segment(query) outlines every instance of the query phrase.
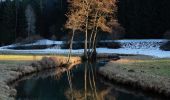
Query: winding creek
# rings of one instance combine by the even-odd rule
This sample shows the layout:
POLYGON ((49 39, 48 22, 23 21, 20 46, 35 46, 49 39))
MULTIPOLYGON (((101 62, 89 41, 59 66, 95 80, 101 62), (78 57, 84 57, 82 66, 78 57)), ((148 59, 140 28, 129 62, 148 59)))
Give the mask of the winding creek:
POLYGON ((16 87, 17 93, 16 100, 86 100, 137 100, 164 100, 157 97, 155 97, 131 90, 127 89, 123 87, 114 85, 107 81, 101 77, 97 73, 98 68, 104 65, 106 63, 101 61, 97 63, 83 63, 75 66, 73 69, 61 74, 56 74, 56 71, 53 69, 46 71, 45 71, 31 75, 32 76, 25 77, 14 84, 15 89, 16 87))

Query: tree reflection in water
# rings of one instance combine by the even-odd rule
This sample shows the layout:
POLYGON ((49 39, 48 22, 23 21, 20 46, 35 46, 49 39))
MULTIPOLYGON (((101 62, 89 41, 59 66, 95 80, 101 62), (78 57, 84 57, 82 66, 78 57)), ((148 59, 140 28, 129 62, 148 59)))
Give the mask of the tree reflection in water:
MULTIPOLYGON (((112 89, 112 87, 108 87, 100 90, 101 89, 97 89, 96 85, 96 81, 97 75, 95 74, 96 72, 96 63, 92 63, 94 64, 87 62, 85 62, 83 68, 84 66, 84 90, 83 88, 81 89, 75 89, 71 86, 75 84, 73 84, 69 82, 70 86, 70 88, 66 90, 65 94, 68 100, 106 100, 106 96, 107 98, 107 100, 116 100, 114 96, 112 95, 111 97, 111 95, 107 97, 107 96, 112 89)), ((70 75, 68 74, 67 76, 70 82, 70 75)), ((76 77, 75 75, 74 77, 76 77)))
POLYGON ((156 97, 151 96, 142 94, 142 93, 131 90, 128 90, 123 87, 114 85, 109 82, 98 76, 97 71, 99 67, 104 65, 106 63, 102 63, 102 61, 96 63, 92 63, 89 62, 78 64, 76 68, 76 66, 72 68, 72 66, 67 69, 60 69, 42 72, 38 74, 35 74, 24 79, 23 79, 16 84, 17 93, 16 100, 158 100, 158 98, 156 97), (60 71, 57 70, 62 70, 60 71))

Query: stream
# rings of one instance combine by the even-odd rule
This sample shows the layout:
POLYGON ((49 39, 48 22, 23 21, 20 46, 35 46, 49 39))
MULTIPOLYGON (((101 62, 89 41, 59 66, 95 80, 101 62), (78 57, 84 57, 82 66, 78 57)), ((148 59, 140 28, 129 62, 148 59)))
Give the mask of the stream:
POLYGON ((162 100, 164 99, 159 99, 155 97, 138 92, 114 85, 99 76, 97 73, 98 68, 105 65, 106 62, 105 62, 99 61, 101 62, 93 63, 84 63, 77 65, 71 70, 68 71, 61 74, 56 74, 56 73, 55 69, 53 69, 34 74, 30 76, 26 77, 19 81, 14 85, 17 91, 17 93, 16 100, 156 100, 162 100))

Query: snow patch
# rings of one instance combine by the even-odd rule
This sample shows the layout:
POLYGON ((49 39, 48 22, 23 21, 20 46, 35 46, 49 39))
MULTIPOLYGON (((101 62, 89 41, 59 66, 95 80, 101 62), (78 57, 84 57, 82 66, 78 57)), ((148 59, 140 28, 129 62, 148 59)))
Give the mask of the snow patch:
MULTIPOLYGON (((122 48, 116 49, 101 48, 97 48, 97 52, 100 53, 106 53, 127 54, 135 54, 146 55, 161 58, 170 58, 170 51, 163 51, 158 48, 162 45, 162 44, 167 42, 167 40, 155 39, 150 39, 148 40, 125 40, 107 41, 101 41, 104 42, 119 42, 121 44, 122 48)), ((4 46, 5 47, 0 47, 0 52, 3 53, 10 53, 23 54, 21 53, 28 54, 66 54, 70 51, 67 49, 52 48, 37 50, 17 50, 7 49, 5 48, 11 47, 15 47, 16 45, 15 43, 14 45, 4 46)), ((55 41, 44 39, 45 40, 40 40, 34 43, 30 44, 26 44, 27 46, 32 45, 51 45, 55 44, 59 46, 63 44, 63 42, 61 41, 55 41)), ((80 50, 72 50, 73 54, 83 54, 84 50, 82 49, 78 49, 80 50)))
POLYGON ((60 45, 64 43, 61 41, 54 41, 46 39, 42 39, 44 40, 38 40, 37 42, 30 44, 26 44, 27 46, 30 45, 56 45, 59 44, 57 45, 61 44, 60 45))
POLYGON ((150 39, 152 40, 117 40, 119 41, 116 41, 120 43, 122 48, 124 48, 129 49, 127 48, 132 49, 147 49, 152 50, 159 49, 161 45, 167 42, 167 40, 158 40, 152 39, 154 40, 150 39))

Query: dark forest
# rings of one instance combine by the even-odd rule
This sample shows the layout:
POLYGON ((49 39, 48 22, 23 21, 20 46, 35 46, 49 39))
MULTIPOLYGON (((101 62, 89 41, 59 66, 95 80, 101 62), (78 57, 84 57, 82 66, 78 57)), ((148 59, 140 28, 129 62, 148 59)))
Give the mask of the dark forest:
MULTIPOLYGON (((66 0, 16 0, 12 1, 8 0, 4 1, 1 0, 0 7, 0 43, 1 45, 6 44, 10 44, 8 43, 14 42, 18 39, 27 37, 27 22, 26 18, 25 11, 28 5, 31 5, 35 18, 35 31, 30 35, 39 35, 42 37, 46 38, 50 38, 55 36, 57 40, 61 40, 65 37, 68 32, 63 26, 66 22, 66 18, 65 14, 67 11, 67 5, 68 7, 66 0)), ((123 38, 163 38, 165 32, 167 32, 170 28, 170 11, 169 13, 170 5, 170 1, 168 0, 157 0, 159 1, 151 0, 119 0, 118 4, 117 2, 118 8, 117 17, 120 24, 124 27, 125 31, 125 34, 123 38)))

